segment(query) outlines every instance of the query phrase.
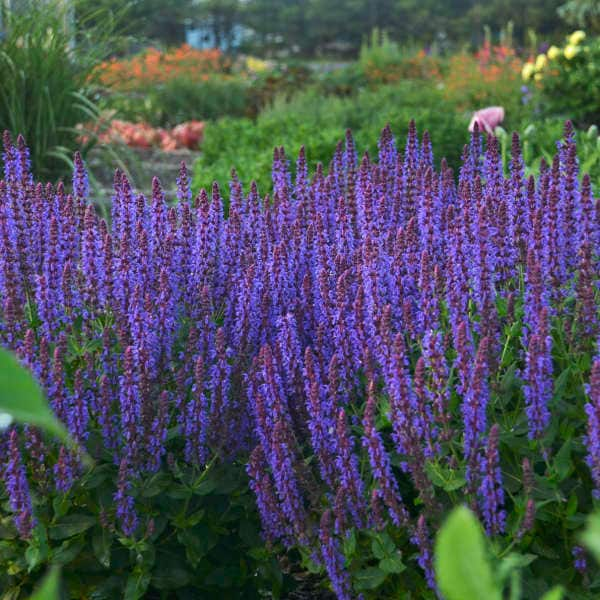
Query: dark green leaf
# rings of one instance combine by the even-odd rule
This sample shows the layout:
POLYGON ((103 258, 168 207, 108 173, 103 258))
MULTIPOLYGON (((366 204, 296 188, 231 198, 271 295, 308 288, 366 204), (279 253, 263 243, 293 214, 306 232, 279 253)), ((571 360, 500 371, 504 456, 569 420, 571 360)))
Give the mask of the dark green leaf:
POLYGON ((110 567, 110 562, 112 539, 112 534, 104 528, 98 528, 95 532, 92 538, 92 547, 95 555, 98 561, 103 567, 108 568, 110 567))
POLYGON ((370 567, 359 571, 354 576, 354 587, 356 591, 373 590, 377 588, 385 581, 387 574, 378 567, 370 567))
POLYGON ((53 562, 58 565, 66 565, 73 561, 85 547, 85 541, 79 540, 70 540, 63 542, 59 549, 53 552, 53 562))
POLYGON ((209 494, 213 492, 217 487, 217 482, 210 478, 208 478, 203 480, 197 484, 193 488, 193 493, 200 496, 209 494))
POLYGON ((181 565, 169 563, 166 564, 161 561, 157 562, 158 568, 154 571, 151 582, 153 586, 160 590, 170 590, 183 587, 189 583, 190 579, 190 574, 181 565))
POLYGON ((140 495, 145 498, 151 498, 163 492, 171 482, 171 478, 164 473, 159 472, 148 480, 140 489, 140 495))
POLYGON ((344 536, 343 541, 343 551, 344 555, 348 558, 352 558, 356 552, 357 544, 356 533, 355 529, 352 529, 349 535, 344 536))
POLYGON ((560 481, 564 480, 568 475, 572 468, 571 453, 571 440, 568 438, 556 455, 554 462, 554 467, 559 477, 560 481))
POLYGON ((173 487, 165 494, 170 498, 178 500, 188 500, 192 495, 192 490, 186 487, 182 486, 173 487))
POLYGON ((570 367, 568 367, 555 379, 554 386, 554 398, 559 399, 563 397, 570 375, 570 367))
POLYGON ((124 600, 139 600, 144 597, 146 591, 149 585, 151 578, 149 573, 145 572, 140 569, 136 569, 129 577, 126 584, 124 595, 124 600))
POLYGON ((59 521, 49 526, 49 535, 50 539, 59 540, 75 536, 85 531, 91 527, 96 523, 96 519, 92 515, 78 514, 72 514, 62 517, 59 521))
POLYGON ((59 519, 65 515, 66 515, 71 506, 71 500, 69 496, 65 495, 60 495, 53 498, 52 503, 55 518, 59 519))
POLYGON ((396 574, 400 573, 406 569, 406 565, 402 561, 400 555, 396 555, 382 559, 379 563, 379 567, 384 573, 389 574, 396 574))
POLYGON ((371 548, 374 556, 378 559, 383 559, 392 555, 396 549, 394 542, 386 532, 374 534, 372 539, 371 548))

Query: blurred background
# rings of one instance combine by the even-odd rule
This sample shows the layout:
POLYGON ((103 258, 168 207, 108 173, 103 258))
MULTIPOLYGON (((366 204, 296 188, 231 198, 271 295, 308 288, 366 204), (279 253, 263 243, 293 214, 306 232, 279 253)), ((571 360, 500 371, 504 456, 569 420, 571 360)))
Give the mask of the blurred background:
POLYGON ((491 106, 502 106, 505 119, 488 127, 499 137, 505 152, 510 144, 508 132, 517 130, 523 138, 528 169, 533 173, 552 151, 566 119, 572 119, 577 127, 582 169, 591 171, 595 182, 600 179, 600 148, 596 126, 600 116, 600 2, 596 0, 360 0, 20 0, 2 0, 0 14, 0 128, 25 135, 36 175, 49 180, 68 178, 73 152, 80 148, 91 169, 91 179, 99 199, 109 196, 114 167, 126 170, 141 189, 149 188, 151 175, 158 174, 166 185, 174 183, 179 162, 185 159, 194 172, 194 192, 217 181, 226 192, 232 166, 246 187, 255 178, 264 193, 269 192, 272 147, 283 145, 292 158, 304 144, 312 167, 328 158, 348 127, 352 129, 360 150, 374 151, 379 131, 389 122, 399 140, 413 117, 420 131, 429 129, 438 161, 445 156, 451 166, 457 166, 473 112, 491 106))

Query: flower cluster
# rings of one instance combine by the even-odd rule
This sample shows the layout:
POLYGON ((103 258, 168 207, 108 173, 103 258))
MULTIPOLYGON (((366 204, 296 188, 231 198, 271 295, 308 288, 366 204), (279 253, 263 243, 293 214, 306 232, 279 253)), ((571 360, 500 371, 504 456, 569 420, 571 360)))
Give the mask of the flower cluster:
MULTIPOLYGON (((525 177, 518 136, 514 136, 508 176, 504 172, 497 139, 489 136, 485 150, 476 126, 456 179, 443 160, 437 171, 428 134, 419 139, 413 122, 404 148, 398 148, 389 126, 381 132, 377 161, 365 154, 359 161, 351 133, 336 149, 327 173, 320 166, 310 178, 302 148, 293 173, 283 147, 274 150, 272 197, 261 197, 254 183, 246 194, 234 171, 226 203, 217 185, 193 199, 185 166, 180 171, 176 204, 169 204, 156 178, 149 199, 135 192, 125 176, 116 171, 110 224, 99 217, 89 200, 87 179, 81 159, 76 157, 72 191, 32 181, 26 147, 5 137, 4 179, 0 184, 0 283, 2 344, 16 352, 45 388, 52 407, 76 439, 118 469, 113 510, 103 516, 127 536, 140 535, 144 517, 136 512, 136 484, 163 468, 176 469, 175 458, 200 469, 214 457, 244 459, 268 541, 288 548, 301 545, 329 576, 339 598, 352 597, 342 543, 354 530, 389 530, 409 540, 424 581, 433 586, 429 532, 438 528, 445 504, 458 498, 477 509, 489 535, 507 535, 509 509, 511 530, 526 532, 535 527, 535 505, 520 513, 512 504, 518 480, 503 481, 503 435, 517 429, 519 446, 533 449, 526 464, 545 465, 552 448, 544 445, 553 399, 553 332, 587 355, 595 352, 598 333, 597 295, 600 206, 585 175, 581 183, 571 125, 551 166, 543 165, 538 179, 525 177), (437 472, 454 473, 451 501, 439 480, 437 472), (504 385, 507 373, 524 384, 504 385)), ((82 466, 71 450, 52 446, 49 452, 21 453, 15 428, 8 437, 8 460, 2 472, 20 536, 29 535, 36 518, 28 495, 45 484, 62 493, 76 485, 82 466), (54 471, 53 482, 39 481, 39 461, 54 471)), ((589 405, 588 460, 596 485, 600 485, 598 366, 595 362, 589 405)), ((526 497, 534 492, 530 466, 526 497)))
POLYGON ((586 37, 585 31, 577 30, 567 37, 567 43, 564 48, 560 48, 555 45, 551 45, 545 53, 541 53, 534 59, 530 60, 524 64, 521 73, 523 81, 528 81, 533 78, 536 81, 541 81, 544 77, 544 73, 552 70, 563 57, 566 61, 570 61, 578 55, 582 50, 582 43, 586 37))
POLYGON ((153 127, 149 124, 144 122, 134 123, 117 119, 113 119, 105 123, 101 122, 91 126, 82 124, 77 127, 83 133, 80 137, 81 143, 86 143, 91 133, 97 136, 98 141, 103 144, 116 143, 121 143, 131 147, 140 148, 146 148, 157 147, 166 152, 185 148, 197 150, 201 142, 204 131, 204 122, 194 120, 181 123, 170 129, 158 127, 153 127))
POLYGON ((166 51, 150 48, 130 59, 112 59, 101 64, 96 71, 100 81, 103 85, 124 91, 142 89, 146 86, 164 83, 173 79, 183 77, 189 80, 199 82, 207 79, 211 74, 224 72, 230 67, 229 60, 217 49, 197 50, 186 44, 166 51))
POLYGON ((465 109, 472 109, 479 106, 489 104, 499 104, 510 105, 510 100, 514 93, 519 76, 521 65, 521 60, 511 48, 502 46, 492 46, 487 43, 474 55, 464 52, 452 55, 448 60, 447 71, 443 79, 445 96, 465 109))

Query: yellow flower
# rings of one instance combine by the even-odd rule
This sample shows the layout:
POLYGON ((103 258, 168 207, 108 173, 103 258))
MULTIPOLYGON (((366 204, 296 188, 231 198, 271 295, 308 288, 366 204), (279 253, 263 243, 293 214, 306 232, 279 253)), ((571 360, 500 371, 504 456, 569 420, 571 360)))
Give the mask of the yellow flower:
POLYGON ((269 66, 267 62, 257 58, 253 57, 248 57, 246 61, 246 65, 248 69, 252 71, 257 73, 262 72, 268 70, 269 66))
POLYGON ((545 54, 541 54, 537 56, 535 63, 535 69, 536 71, 540 71, 544 69, 547 64, 548 60, 545 54))
POLYGON ((534 64, 530 62, 526 62, 523 67, 521 73, 523 81, 528 81, 532 76, 535 70, 534 64))
POLYGON ((577 30, 570 35, 568 39, 570 45, 576 46, 582 42, 585 38, 586 36, 585 32, 581 30, 577 30))
POLYGON ((538 82, 541 81, 543 77, 542 73, 536 73, 534 76, 534 80, 538 82))
POLYGON ((576 46, 570 44, 565 47, 564 52, 564 56, 569 60, 570 60, 578 54, 579 50, 580 49, 576 46))
POLYGON ((561 49, 554 45, 553 45, 548 49, 547 54, 548 59, 553 60, 557 59, 561 54, 561 49))

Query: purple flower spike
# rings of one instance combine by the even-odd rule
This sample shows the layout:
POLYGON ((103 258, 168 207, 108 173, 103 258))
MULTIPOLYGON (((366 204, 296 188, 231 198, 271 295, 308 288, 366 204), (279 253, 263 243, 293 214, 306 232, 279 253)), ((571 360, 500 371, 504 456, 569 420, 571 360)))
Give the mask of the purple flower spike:
POLYGON ((338 541, 334 536, 332 524, 332 513, 327 509, 322 515, 319 532, 319 537, 321 548, 321 555, 328 575, 332 584, 334 592, 339 600, 351 600, 351 594, 350 577, 344 567, 344 558, 338 541))
POLYGON ((590 383, 586 391, 590 401, 585 406, 585 411, 587 415, 587 435, 585 440, 587 448, 587 463, 590 468, 595 487, 593 493, 595 498, 600 499, 600 357, 593 362, 590 383))
POLYGON ((22 460, 18 442, 18 435, 16 429, 12 429, 9 434, 8 449, 8 459, 4 473, 4 479, 11 509, 14 513, 14 523, 20 537, 24 539, 30 538, 36 521, 32 511, 32 506, 28 481, 26 477, 25 468, 22 460))
POLYGON ((501 468, 500 470, 498 445, 499 441, 499 424, 494 424, 489 433, 485 450, 480 460, 480 472, 482 480, 479 489, 480 503, 486 529, 489 536, 504 533, 506 514, 503 509, 504 497, 501 468))

